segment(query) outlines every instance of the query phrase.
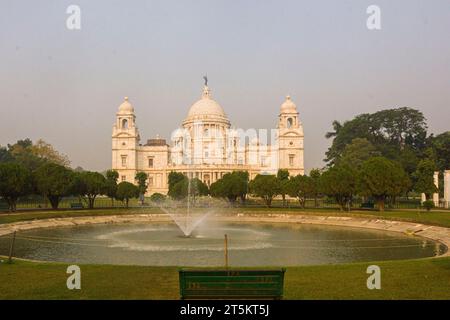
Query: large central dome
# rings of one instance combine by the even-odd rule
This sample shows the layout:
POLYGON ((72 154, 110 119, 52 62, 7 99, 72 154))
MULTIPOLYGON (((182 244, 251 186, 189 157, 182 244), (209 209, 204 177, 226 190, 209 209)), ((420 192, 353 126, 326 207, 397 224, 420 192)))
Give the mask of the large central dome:
POLYGON ((209 88, 205 85, 202 95, 201 99, 194 103, 189 110, 188 115, 185 121, 197 121, 220 120, 228 122, 227 117, 223 109, 216 101, 212 99, 211 94, 209 88))

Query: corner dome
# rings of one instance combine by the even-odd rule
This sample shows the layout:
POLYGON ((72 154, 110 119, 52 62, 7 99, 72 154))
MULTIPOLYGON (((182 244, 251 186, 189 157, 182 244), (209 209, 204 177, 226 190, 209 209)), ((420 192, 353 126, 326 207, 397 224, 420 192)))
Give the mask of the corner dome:
POLYGON ((126 97, 125 96, 124 101, 119 107, 119 109, 118 113, 125 114, 134 113, 134 109, 130 102, 129 101, 128 97, 126 97))
POLYGON ((281 113, 297 112, 297 110, 296 106, 292 101, 290 96, 288 95, 286 98, 285 102, 281 105, 281 113))
POLYGON ((209 116, 218 116, 226 119, 226 115, 223 109, 216 101, 211 98, 211 94, 209 88, 205 85, 201 99, 194 103, 191 107, 188 113, 187 119, 208 117, 209 116))

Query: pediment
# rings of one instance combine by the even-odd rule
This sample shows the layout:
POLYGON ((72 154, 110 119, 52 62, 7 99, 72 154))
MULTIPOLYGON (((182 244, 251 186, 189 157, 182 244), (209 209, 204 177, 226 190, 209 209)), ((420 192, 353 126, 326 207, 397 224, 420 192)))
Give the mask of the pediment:
POLYGON ((117 138, 124 137, 133 137, 133 135, 129 133, 125 132, 121 132, 115 135, 113 136, 117 138))
POLYGON ((296 131, 288 131, 286 132, 285 132, 281 135, 279 136, 282 137, 299 137, 302 135, 296 131))

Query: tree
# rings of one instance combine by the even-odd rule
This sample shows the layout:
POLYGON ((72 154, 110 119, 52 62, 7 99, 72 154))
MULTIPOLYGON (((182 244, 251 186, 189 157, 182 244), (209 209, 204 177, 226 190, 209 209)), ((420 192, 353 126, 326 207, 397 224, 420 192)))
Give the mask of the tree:
POLYGON ((233 175, 237 176, 239 178, 238 183, 237 194, 238 192, 238 197, 240 197, 242 203, 246 203, 245 202, 249 187, 248 188, 249 179, 249 175, 248 171, 233 171, 232 174, 233 175))
POLYGON ((168 195, 173 199, 180 200, 186 197, 188 192, 188 179, 184 174, 177 172, 173 171, 169 173, 168 180, 168 187, 169 185, 168 195))
POLYGON ((9 162, 13 161, 13 157, 12 156, 7 148, 3 147, 0 146, 0 163, 9 162))
POLYGON ((209 194, 209 190, 208 186, 199 179, 198 178, 194 178, 190 180, 190 185, 188 185, 188 195, 193 198, 193 202, 195 203, 196 198, 199 196, 206 196, 209 194))
POLYGON ((138 185, 139 193, 139 197, 141 200, 141 204, 145 203, 144 202, 144 196, 147 190, 147 183, 148 175, 144 172, 137 172, 135 176, 135 180, 137 181, 138 185))
POLYGON ((45 197, 47 197, 53 209, 57 209, 60 201, 62 197, 70 195, 71 191, 71 187, 73 179, 73 172, 65 167, 61 165, 53 163, 45 163, 37 169, 34 175, 34 180, 36 187, 37 191, 45 197))
POLYGON ((169 175, 169 189, 168 194, 172 199, 181 200, 185 198, 189 195, 193 200, 195 204, 196 196, 205 196, 209 194, 209 189, 207 185, 197 178, 188 179, 185 175, 175 172, 171 172, 169 175))
POLYGON ((390 160, 383 157, 374 157, 364 162, 361 168, 359 183, 359 187, 361 194, 374 197, 378 203, 378 207, 380 211, 384 211, 386 198, 389 197, 394 197, 402 193, 407 191, 410 184, 409 178, 399 163, 390 160))
POLYGON ((189 182, 187 177, 180 173, 172 172, 169 175, 169 186, 168 195, 173 199, 177 200, 181 200, 187 197, 188 193, 188 188, 189 182), (170 180, 172 174, 172 181, 170 180))
POLYGON ((10 153, 16 161, 24 165, 32 171, 36 170, 39 167, 43 164, 48 162, 57 164, 68 167, 70 163, 67 156, 62 154, 55 150, 53 146, 41 139, 39 139, 34 145, 31 140, 27 138, 23 140, 19 140, 13 145, 8 144, 8 149, 10 153))
POLYGON ((350 203, 353 197, 356 192, 357 180, 357 172, 353 169, 347 166, 342 165, 340 166, 333 166, 328 170, 323 173, 320 179, 320 188, 321 192, 329 196, 334 198, 339 205, 341 210, 342 211, 346 209, 350 210, 350 203))
POLYGON ((177 182, 171 189, 170 187, 168 194, 172 199, 179 200, 185 199, 188 195, 188 190, 189 182, 187 177, 181 181, 177 182))
POLYGON ((351 143, 345 146, 341 156, 336 159, 336 164, 340 164, 349 166, 358 170, 360 169, 363 162, 372 157, 380 154, 376 149, 372 143, 365 138, 356 138, 351 141, 351 143))
POLYGON ((253 180, 249 182, 249 188, 251 193, 255 196, 261 197, 264 201, 267 207, 271 207, 272 200, 276 196, 281 193, 281 189, 279 181, 275 175, 264 175, 258 174, 253 180))
POLYGON ((32 142, 29 138, 22 140, 18 140, 14 145, 8 144, 8 150, 11 156, 13 157, 14 161, 22 165, 32 172, 45 163, 45 160, 34 155, 32 151, 32 142))
POLYGON ((172 171, 169 174, 168 179, 169 191, 171 187, 172 187, 177 183, 187 178, 184 174, 178 172, 172 171))
POLYGON ((450 169, 450 131, 448 131, 443 133, 436 136, 436 137, 432 136, 430 137, 432 147, 435 152, 436 156, 437 167, 439 171, 442 171, 450 169))
POLYGON ((305 208, 306 200, 307 197, 313 194, 314 190, 314 181, 309 177, 305 175, 299 175, 290 178, 287 184, 287 190, 290 197, 296 197, 299 201, 302 207, 305 208))
POLYGON ((106 175, 106 190, 105 192, 107 196, 111 198, 112 204, 114 207, 114 198, 116 197, 117 187, 117 183, 119 176, 118 172, 114 170, 107 170, 106 175))
POLYGON ((88 206, 90 209, 94 208, 94 204, 95 200, 98 195, 106 194, 107 189, 106 180, 104 176, 98 172, 84 171, 75 175, 74 182, 72 185, 72 192, 88 198, 88 206))
POLYGON ((339 133, 342 127, 342 125, 339 121, 335 120, 332 122, 332 126, 334 130, 334 131, 325 133, 325 136, 327 139, 336 137, 339 133))
POLYGON ((420 161, 415 172, 413 176, 414 178, 414 190, 419 193, 424 193, 426 197, 426 201, 432 199, 432 194, 438 191, 438 190, 434 183, 434 173, 436 169, 436 163, 431 159, 427 158, 420 161))
POLYGON ((139 195, 139 188, 133 184, 129 182, 123 181, 118 184, 116 196, 117 199, 125 203, 126 208, 130 207, 129 206, 129 200, 132 198, 137 198, 139 195))
POLYGON ((52 163, 58 164, 62 166, 68 167, 70 165, 70 161, 66 155, 60 153, 50 144, 41 139, 39 139, 35 144, 31 146, 31 153, 37 157, 45 160, 52 163))
POLYGON ((328 138, 332 136, 333 140, 332 144, 326 153, 326 157, 325 161, 329 163, 327 164, 330 166, 334 165, 341 155, 345 147, 352 142, 353 139, 358 138, 365 138, 370 142, 370 122, 368 114, 363 114, 354 118, 353 120, 344 122, 344 124, 340 124, 338 130, 334 132, 336 133, 331 135, 327 135, 328 138))
POLYGON ((222 178, 212 183, 210 187, 210 193, 212 197, 219 198, 225 198, 229 200, 232 203, 236 201, 237 196, 236 196, 232 194, 231 193, 229 197, 227 192, 223 177, 222 178))
POLYGON ((10 144, 8 144, 8 149, 10 152, 14 152, 15 150, 15 148, 26 149, 31 148, 32 146, 32 140, 28 138, 23 139, 19 140, 14 144, 12 145, 10 144))
POLYGON ((349 121, 340 126, 336 133, 330 136, 334 138, 331 146, 326 153, 326 160, 331 167, 341 156, 346 146, 352 143, 355 138, 362 138, 366 139, 384 156, 392 160, 396 160, 391 156, 397 156, 400 151, 408 147, 418 156, 426 146, 427 141, 426 134, 427 129, 426 120, 421 112, 410 108, 405 107, 399 108, 384 110, 371 114, 362 114, 349 121))
POLYGON ((15 163, 0 163, 0 196, 8 203, 10 211, 15 211, 16 207, 17 199, 21 196, 28 194, 30 190, 30 185, 31 177, 30 173, 28 169, 22 165, 15 163))
POLYGON ((277 179, 279 180, 280 186, 280 193, 282 197, 283 205, 284 207, 286 204, 286 200, 285 202, 286 195, 288 192, 289 175, 289 171, 285 169, 279 169, 277 173, 277 179))
POLYGON ((317 199, 320 193, 320 185, 321 171, 318 169, 313 169, 310 171, 310 175, 312 187, 312 191, 311 195, 314 199, 314 206, 317 207, 318 207, 317 199))
POLYGON ((426 120, 422 112, 411 108, 403 107, 393 109, 383 110, 375 113, 373 117, 376 124, 378 124, 378 128, 377 134, 382 135, 392 144, 399 146, 402 150, 404 146, 408 145, 417 150, 423 149, 425 146, 426 133, 427 129, 426 120))
POLYGON ((407 146, 406 146, 401 150, 395 150, 394 149, 393 154, 388 156, 389 159, 394 160, 400 163, 407 174, 411 177, 416 170, 420 159, 418 153, 414 151, 411 147, 407 146))
POLYGON ((210 190, 211 196, 219 198, 223 198, 227 199, 230 203, 234 204, 236 202, 237 198, 241 198, 243 202, 248 190, 248 172, 244 171, 232 171, 234 172, 225 174, 222 178, 211 184, 210 190))

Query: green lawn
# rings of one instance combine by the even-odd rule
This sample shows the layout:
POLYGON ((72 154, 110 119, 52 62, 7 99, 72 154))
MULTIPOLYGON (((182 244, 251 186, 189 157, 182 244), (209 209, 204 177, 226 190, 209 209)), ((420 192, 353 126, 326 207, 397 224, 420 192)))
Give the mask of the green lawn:
POLYGON ((132 208, 128 209, 122 208, 115 208, 113 209, 96 209, 90 210, 86 209, 80 210, 53 210, 31 211, 22 211, 14 213, 0 213, 0 224, 31 220, 39 219, 60 218, 68 217, 91 216, 119 215, 125 215, 145 213, 165 213, 157 208, 132 208))
MULTIPOLYGON (((291 267, 287 268, 285 282, 285 299, 450 299, 450 258, 429 259, 335 265, 291 267), (367 276, 366 269, 369 264, 375 264, 381 267, 381 290, 368 290, 366 286, 367 276)), ((108 265, 81 265, 81 290, 67 290, 66 285, 66 264, 28 262, 15 260, 13 264, 0 263, 0 299, 163 299, 179 299, 177 267, 114 266, 108 265)))
POLYGON ((301 209, 297 208, 293 209, 267 208, 242 208, 244 212, 272 213, 277 211, 281 211, 285 213, 295 214, 310 215, 335 216, 349 216, 371 218, 375 217, 377 218, 390 220, 405 221, 417 222, 432 225, 450 227, 450 210, 433 210, 429 211, 420 210, 422 211, 407 209, 402 209, 388 210, 381 212, 374 210, 353 210, 349 212, 341 211, 334 209, 301 209))
MULTIPOLYGON (((111 266, 113 265, 82 265, 82 290, 67 290, 66 285, 66 264, 43 263, 15 260, 13 264, 0 263, 0 299, 175 299, 179 297, 177 267, 111 266)), ((367 275, 365 270, 370 263, 359 263, 335 265, 291 267, 287 268, 285 286, 285 298, 290 299, 450 299, 450 258, 412 260, 380 262, 372 263, 381 266, 382 290, 368 290, 366 286, 367 275)), ((403 220, 450 227, 450 211, 419 212, 411 210, 397 210, 381 213, 377 211, 355 211, 347 213, 326 209, 306 210, 294 209, 237 208, 223 211, 233 213, 237 212, 262 214, 276 212, 298 214, 376 217, 387 219, 403 220)), ((163 213, 158 209, 109 209, 25 212, 14 214, 0 214, 0 224, 36 219, 64 217, 121 214, 154 213, 163 213)))
MULTIPOLYGON (((258 207, 260 208, 231 208, 219 209, 224 213, 231 213, 242 212, 266 214, 276 212, 308 215, 306 214, 319 215, 349 216, 364 217, 375 217, 384 219, 410 221, 433 225, 450 227, 450 210, 433 210, 429 212, 403 209, 393 210, 386 211, 382 213, 378 211, 361 211, 342 212, 335 209, 329 209, 271 208, 258 207)), ((142 213, 148 214, 157 213, 165 213, 158 208, 132 208, 128 209, 122 208, 115 208, 113 209, 75 210, 67 210, 23 211, 14 214, 0 213, 0 224, 36 219, 55 218, 83 216, 139 214, 142 213)))

